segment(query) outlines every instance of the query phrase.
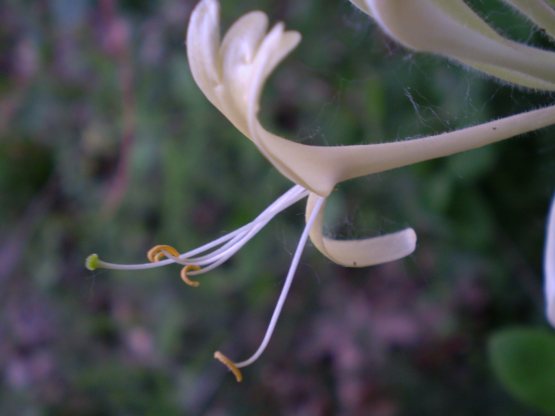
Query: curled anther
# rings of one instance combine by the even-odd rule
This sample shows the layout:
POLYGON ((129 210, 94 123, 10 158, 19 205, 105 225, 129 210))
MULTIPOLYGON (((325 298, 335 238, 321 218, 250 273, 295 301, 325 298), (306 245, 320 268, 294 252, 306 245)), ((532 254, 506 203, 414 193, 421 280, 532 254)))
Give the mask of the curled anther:
POLYGON ((223 364, 233 373, 235 377, 237 382, 241 382, 243 378, 242 374, 240 370, 235 363, 226 356, 219 351, 214 352, 214 358, 221 362, 223 364))
POLYGON ((201 267, 197 265, 190 264, 183 267, 180 274, 181 279, 188 285, 194 287, 198 287, 200 284, 200 282, 193 280, 188 277, 187 273, 191 271, 196 271, 201 270, 201 267))
POLYGON ((149 261, 153 263, 161 261, 166 256, 165 252, 175 257, 179 257, 179 253, 174 247, 167 245, 156 245, 150 249, 147 253, 147 257, 149 261))
MULTIPOLYGON (((162 250, 155 255, 154 256, 152 261, 150 262, 158 262, 164 260, 164 259, 166 256, 166 255, 162 250)), ((173 256, 175 256, 172 251, 167 253, 170 254, 173 256)))

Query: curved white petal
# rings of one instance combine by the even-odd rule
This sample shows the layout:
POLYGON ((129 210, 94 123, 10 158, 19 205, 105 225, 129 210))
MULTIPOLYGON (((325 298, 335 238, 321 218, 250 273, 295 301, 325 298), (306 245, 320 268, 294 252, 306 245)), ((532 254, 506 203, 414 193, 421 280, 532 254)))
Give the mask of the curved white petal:
MULTIPOLYGON (((323 236, 323 212, 325 207, 325 203, 319 210, 318 215, 310 232, 310 236, 311 240, 318 250, 335 263, 348 267, 363 267, 381 264, 400 259, 409 255, 415 250, 417 237, 413 229, 409 228, 393 233, 365 239, 349 240, 336 240, 323 236)), ((311 193, 308 198, 306 210, 306 219, 310 218, 316 202, 321 199, 318 195, 311 193)))
POLYGON ((372 12, 368 6, 367 2, 364 0, 350 0, 350 2, 360 10, 366 14, 372 17, 374 17, 372 14, 372 12))
POLYGON ((248 137, 247 127, 245 122, 247 110, 247 92, 251 84, 252 73, 255 69, 254 61, 259 47, 265 35, 268 25, 267 16, 261 12, 251 12, 237 20, 227 32, 221 44, 220 53, 222 64, 222 85, 218 88, 217 93, 222 103, 220 110, 248 137))
POLYGON ((202 0, 195 8, 190 18, 186 41, 189 65, 194 79, 207 98, 216 106, 218 106, 218 101, 214 94, 214 89, 222 83, 220 72, 221 72, 221 66, 219 53, 220 33, 219 4, 217 0, 202 0))
POLYGON ((555 328, 555 196, 553 199, 548 217, 545 252, 544 257, 545 285, 546 313, 549 321, 555 328))
POLYGON ((387 34, 405 46, 415 50, 436 53, 451 58, 508 82, 532 88, 547 90, 555 90, 555 53, 528 46, 503 37, 489 26, 461 0, 356 0, 356 4, 365 1, 366 7, 360 10, 369 10, 370 14, 387 34))

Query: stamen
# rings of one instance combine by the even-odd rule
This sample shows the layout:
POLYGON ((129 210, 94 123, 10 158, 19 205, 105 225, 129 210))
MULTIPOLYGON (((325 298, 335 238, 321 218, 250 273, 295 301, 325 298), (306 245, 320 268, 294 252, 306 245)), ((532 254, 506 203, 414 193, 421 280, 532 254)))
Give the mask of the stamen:
POLYGON ((137 264, 120 264, 101 261, 95 253, 87 258, 85 266, 90 270, 101 268, 117 270, 140 270, 160 267, 175 263, 185 266, 194 264, 200 266, 201 270, 188 269, 194 274, 205 273, 217 267, 227 261, 275 217, 279 213, 308 195, 308 191, 299 185, 295 185, 271 204, 252 221, 227 234, 197 248, 181 254, 172 246, 164 245, 157 245, 148 251, 147 256, 149 263, 137 264))
POLYGON ((218 359, 231 370, 245 367, 255 362, 262 354, 268 345, 276 325, 289 291, 304 248, 306 244, 310 231, 313 225, 325 199, 322 197, 318 197, 315 203, 312 211, 301 236, 295 252, 281 292, 274 310, 269 324, 263 339, 255 353, 249 358, 243 361, 236 363, 217 351, 214 357, 218 359))
MULTIPOLYGON (((308 196, 309 192, 300 185, 295 185, 270 205, 251 222, 227 234, 197 248, 181 254, 174 247, 167 245, 156 245, 147 252, 149 263, 137 264, 121 264, 111 263, 100 260, 97 254, 91 254, 86 261, 86 267, 90 270, 101 268, 119 270, 134 270, 149 269, 168 265, 173 263, 182 265, 180 276, 185 283, 193 287, 198 287, 201 283, 192 279, 188 275, 195 275, 204 273, 224 263, 238 251, 275 217, 279 213, 295 203, 308 196)), ((242 375, 239 368, 245 367, 257 360, 267 347, 273 333, 291 285, 310 231, 323 204, 324 198, 318 197, 301 236, 295 252, 281 292, 262 341, 255 353, 246 360, 236 363, 218 351, 214 354, 215 358, 224 364, 235 376, 238 382, 242 382, 242 375)))
POLYGON ((223 364, 233 373, 235 377, 237 382, 241 382, 243 378, 240 370, 233 361, 219 351, 214 352, 214 358, 218 360, 223 364))
POLYGON ((182 268, 180 275, 181 279, 188 285, 192 287, 198 287, 200 284, 200 282, 195 280, 191 280, 186 274, 190 271, 200 271, 201 267, 197 265, 191 264, 189 264, 182 268))
POLYGON ((153 263, 161 261, 164 257, 168 257, 167 256, 166 252, 175 257, 179 257, 179 253, 174 247, 167 245, 156 245, 150 249, 147 253, 147 257, 149 261, 153 263))

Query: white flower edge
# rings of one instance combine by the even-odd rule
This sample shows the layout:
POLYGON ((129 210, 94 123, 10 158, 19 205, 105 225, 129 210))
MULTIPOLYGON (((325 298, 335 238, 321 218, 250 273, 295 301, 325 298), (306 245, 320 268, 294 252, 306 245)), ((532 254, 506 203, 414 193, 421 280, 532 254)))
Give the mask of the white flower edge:
MULTIPOLYGON (((507 82, 534 89, 555 91, 555 53, 525 45, 503 37, 492 28, 464 2, 459 0, 351 0, 359 9, 371 16, 388 35, 403 45, 414 50, 435 53, 450 58, 507 82)), ((537 24, 543 23, 548 34, 555 25, 555 13, 540 13, 538 9, 540 5, 553 11, 551 7, 541 0, 534 0, 529 3, 521 1, 506 1, 537 24)))
POLYGON ((545 275, 544 279, 546 303, 546 314, 549 321, 554 328, 555 326, 555 195, 552 201, 550 210, 548 216, 548 221, 546 233, 546 240, 544 258, 544 271, 545 275))
MULTIPOLYGON (((311 229, 310 234, 311 241, 317 248, 321 252, 332 261, 340 265, 347 267, 364 267, 381 264, 397 260, 412 254, 416 247, 417 237, 413 229, 409 228, 396 232, 376 237, 353 240, 337 240, 326 237, 322 234, 325 201, 319 209, 314 225, 311 229)), ((306 218, 307 222, 311 218, 316 202, 320 200, 318 195, 311 193, 308 198, 306 210, 306 218)))

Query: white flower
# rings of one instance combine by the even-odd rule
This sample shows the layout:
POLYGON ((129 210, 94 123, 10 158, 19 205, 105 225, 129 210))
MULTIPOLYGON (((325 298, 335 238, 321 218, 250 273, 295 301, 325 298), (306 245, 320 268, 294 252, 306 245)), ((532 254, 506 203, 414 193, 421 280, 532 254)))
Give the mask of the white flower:
POLYGON ((473 149, 552 124, 555 120, 555 106, 520 114, 464 129, 425 138, 379 144, 347 146, 310 146, 293 142, 267 131, 258 120, 259 102, 265 81, 278 64, 293 50, 300 40, 298 32, 286 31, 280 22, 268 31, 268 19, 263 12, 251 12, 237 20, 220 41, 219 6, 217 0, 202 0, 193 10, 187 34, 187 52, 193 77, 205 95, 258 149, 281 173, 296 184, 250 223, 197 249, 182 254, 172 247, 163 245, 154 247, 148 254, 150 263, 134 265, 120 265, 101 261, 96 254, 87 259, 88 269, 105 268, 132 270, 163 266, 172 263, 183 265, 181 276, 186 283, 197 286, 199 281, 193 281, 189 277, 209 271, 229 259, 277 214, 307 196, 306 223, 264 338, 255 353, 246 360, 235 363, 219 352, 214 355, 232 370, 240 382, 241 376, 239 368, 252 364, 262 353, 270 340, 291 284, 305 244, 309 236, 316 247, 327 257, 338 264, 350 267, 361 267, 383 263, 402 258, 413 252, 416 244, 416 234, 410 228, 386 235, 360 240, 335 240, 323 235, 323 211, 326 199, 339 182, 473 149))

